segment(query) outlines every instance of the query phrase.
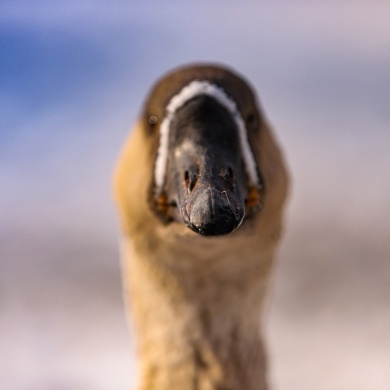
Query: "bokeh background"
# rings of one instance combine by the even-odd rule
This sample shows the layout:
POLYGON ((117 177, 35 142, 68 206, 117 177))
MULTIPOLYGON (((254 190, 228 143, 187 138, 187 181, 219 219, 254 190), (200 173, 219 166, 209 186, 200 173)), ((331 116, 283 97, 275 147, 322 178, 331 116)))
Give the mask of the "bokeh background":
POLYGON ((0 6, 0 388, 6 390, 125 390, 134 382, 133 342, 123 312, 118 247, 118 226, 111 194, 111 177, 116 158, 151 84, 164 72, 181 64, 196 61, 223 62, 243 73, 256 88, 266 114, 273 125, 286 153, 293 179, 285 235, 268 304, 266 326, 271 364, 270 378, 275 390, 390 390, 390 3, 386 1, 252 1, 248 0, 144 1, 36 1, 2 0, 0 6))

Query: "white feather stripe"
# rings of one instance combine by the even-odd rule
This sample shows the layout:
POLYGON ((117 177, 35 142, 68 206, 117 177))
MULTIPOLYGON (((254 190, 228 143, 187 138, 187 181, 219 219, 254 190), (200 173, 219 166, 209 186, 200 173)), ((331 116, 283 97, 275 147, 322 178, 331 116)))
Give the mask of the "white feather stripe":
POLYGON ((160 140, 155 167, 155 172, 156 194, 160 193, 164 183, 168 156, 169 136, 170 125, 177 110, 181 108, 186 102, 199 95, 207 95, 214 98, 230 112, 237 126, 239 134, 240 144, 247 173, 252 184, 256 186, 260 185, 257 173, 255 160, 248 141, 247 132, 244 121, 239 111, 235 102, 227 95, 223 89, 207 81, 199 81, 195 80, 187 85, 176 95, 172 97, 166 108, 166 115, 160 126, 160 140))

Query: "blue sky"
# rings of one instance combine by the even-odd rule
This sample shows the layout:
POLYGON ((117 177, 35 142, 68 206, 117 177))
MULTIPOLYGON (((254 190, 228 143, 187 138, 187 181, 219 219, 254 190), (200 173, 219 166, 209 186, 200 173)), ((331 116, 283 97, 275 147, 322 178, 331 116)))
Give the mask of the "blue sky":
POLYGON ((30 199, 40 209, 42 200, 73 194, 75 203, 102 187, 107 189, 101 210, 107 209, 107 217, 110 213, 109 176, 122 142, 135 119, 150 85, 164 72, 178 65, 194 61, 210 61, 228 64, 242 73, 253 83, 264 105, 264 109, 288 149, 299 174, 300 156, 295 152, 304 150, 306 145, 319 139, 329 142, 335 140, 356 153, 369 132, 382 145, 389 121, 388 99, 390 55, 387 48, 389 34, 388 17, 389 6, 382 2, 344 2, 338 6, 319 1, 313 2, 222 2, 217 0, 194 2, 95 2, 3 1, 0 5, 1 68, 0 73, 0 146, 1 176, 7 181, 4 212, 14 222, 18 217, 10 212, 28 186, 30 199))

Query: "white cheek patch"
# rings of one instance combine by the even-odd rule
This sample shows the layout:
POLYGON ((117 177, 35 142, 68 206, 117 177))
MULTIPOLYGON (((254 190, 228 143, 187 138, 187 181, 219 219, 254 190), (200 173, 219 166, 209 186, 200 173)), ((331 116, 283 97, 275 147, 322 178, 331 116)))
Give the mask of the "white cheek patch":
POLYGON ((193 81, 187 85, 176 95, 171 98, 166 108, 166 115, 163 120, 160 127, 160 139, 155 166, 155 174, 156 194, 159 194, 164 184, 168 154, 170 125, 177 110, 181 108, 184 104, 193 98, 200 95, 207 95, 212 97, 229 111, 237 126, 239 135, 240 145, 245 165, 246 171, 252 185, 260 186, 256 168, 256 163, 248 141, 247 132, 244 121, 240 113, 234 100, 228 96, 224 90, 216 85, 206 81, 193 81))

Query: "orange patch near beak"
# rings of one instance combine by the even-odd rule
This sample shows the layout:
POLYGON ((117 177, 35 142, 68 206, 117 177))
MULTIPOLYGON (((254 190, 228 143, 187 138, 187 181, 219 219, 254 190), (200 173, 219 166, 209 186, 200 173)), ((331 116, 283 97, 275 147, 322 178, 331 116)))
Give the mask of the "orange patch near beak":
POLYGON ((261 196, 259 191, 256 187, 252 186, 251 187, 249 191, 245 203, 247 210, 246 214, 249 214, 256 211, 260 208, 261 208, 261 196))

